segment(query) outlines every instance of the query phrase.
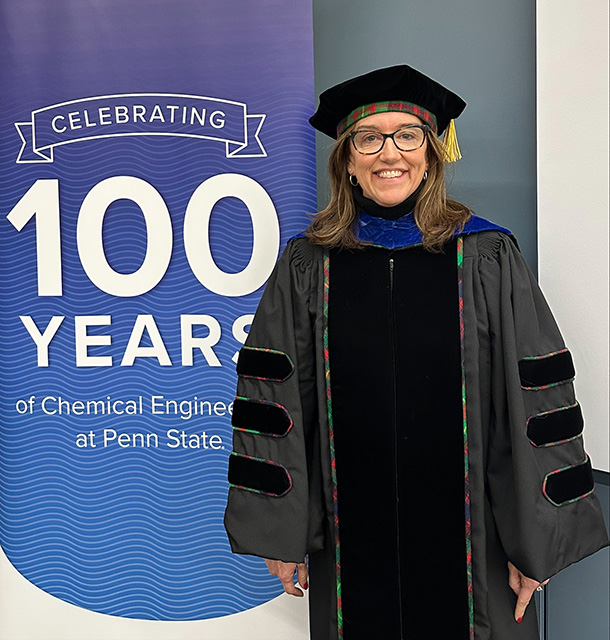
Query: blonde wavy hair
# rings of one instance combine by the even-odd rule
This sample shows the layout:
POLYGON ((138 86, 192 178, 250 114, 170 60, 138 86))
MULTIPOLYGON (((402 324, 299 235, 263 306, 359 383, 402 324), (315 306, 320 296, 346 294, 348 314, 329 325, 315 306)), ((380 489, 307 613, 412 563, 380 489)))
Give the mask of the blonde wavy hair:
MULTIPOLYGON (((427 143, 428 176, 423 186, 414 210, 415 221, 422 234, 424 248, 431 252, 441 252, 444 244, 452 238, 456 231, 461 231, 471 215, 470 209, 457 201, 447 198, 445 175, 445 153, 442 141, 432 132, 427 133, 427 143)), ((311 243, 332 247, 359 248, 366 246, 355 236, 355 224, 358 211, 353 199, 352 190, 347 169, 351 151, 350 133, 353 126, 339 137, 330 155, 328 166, 331 189, 331 196, 329 204, 315 216, 305 233, 311 243)))

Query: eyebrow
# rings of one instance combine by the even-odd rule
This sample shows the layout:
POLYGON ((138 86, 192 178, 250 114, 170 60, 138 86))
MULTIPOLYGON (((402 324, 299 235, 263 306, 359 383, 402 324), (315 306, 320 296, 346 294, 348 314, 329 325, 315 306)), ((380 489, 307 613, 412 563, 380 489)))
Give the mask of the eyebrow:
MULTIPOLYGON (((355 129, 358 131, 374 131, 381 132, 381 127, 374 125, 366 125, 361 128, 355 129)), ((404 122, 399 124, 397 130, 401 128, 412 126, 422 126, 420 123, 404 122)))

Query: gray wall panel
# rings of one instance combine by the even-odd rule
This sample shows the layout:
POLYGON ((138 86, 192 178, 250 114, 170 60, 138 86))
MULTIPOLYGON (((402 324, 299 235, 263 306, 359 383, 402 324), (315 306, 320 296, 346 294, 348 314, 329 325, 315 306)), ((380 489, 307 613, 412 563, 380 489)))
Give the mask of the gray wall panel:
MULTIPOLYGON (((598 553, 566 569, 551 580, 548 587, 548 629, 547 640, 607 640, 610 636, 610 549, 606 548, 598 553)), ((597 482, 596 487, 597 495, 602 503, 607 526, 610 526, 610 486, 597 482)))

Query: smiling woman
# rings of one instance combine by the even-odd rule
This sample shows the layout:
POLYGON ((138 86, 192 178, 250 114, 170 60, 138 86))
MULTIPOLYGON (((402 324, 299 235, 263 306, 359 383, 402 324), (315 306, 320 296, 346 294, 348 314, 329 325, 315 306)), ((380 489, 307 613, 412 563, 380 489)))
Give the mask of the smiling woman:
POLYGON ((238 362, 238 396, 278 409, 290 428, 277 424, 280 413, 269 411, 255 431, 233 416, 234 453, 229 464, 230 493, 225 521, 233 552, 263 556, 289 595, 302 595, 293 579, 305 590, 311 578, 311 633, 313 640, 425 639, 484 640, 539 640, 534 606, 528 606, 533 592, 561 569, 608 544, 577 415, 560 410, 575 406, 571 358, 543 297, 508 230, 471 214, 467 206, 446 198, 444 164, 459 157, 452 121, 466 108, 462 98, 405 64, 351 79, 324 92, 311 125, 338 140, 330 157, 331 201, 314 219, 306 233, 290 242, 269 281, 238 362), (544 447, 536 444, 531 423, 546 415, 544 447))

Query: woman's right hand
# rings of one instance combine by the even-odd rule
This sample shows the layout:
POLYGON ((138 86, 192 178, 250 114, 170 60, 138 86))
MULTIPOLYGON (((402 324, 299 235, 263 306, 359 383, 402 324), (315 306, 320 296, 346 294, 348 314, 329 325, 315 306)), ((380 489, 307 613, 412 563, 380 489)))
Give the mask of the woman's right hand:
POLYGON ((303 597, 303 592, 297 588, 293 581, 293 577, 296 571, 299 586, 305 590, 308 588, 308 574, 306 562, 300 563, 286 563, 276 560, 265 559, 269 572, 279 578, 283 585, 284 589, 287 594, 299 597, 303 597))

